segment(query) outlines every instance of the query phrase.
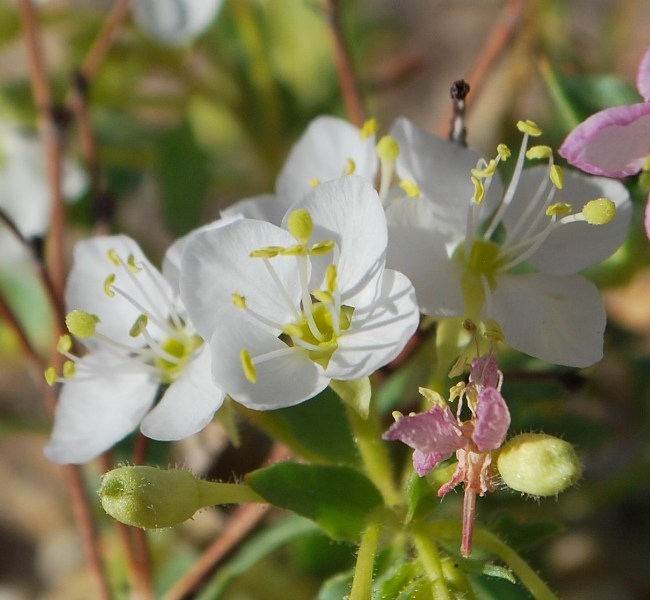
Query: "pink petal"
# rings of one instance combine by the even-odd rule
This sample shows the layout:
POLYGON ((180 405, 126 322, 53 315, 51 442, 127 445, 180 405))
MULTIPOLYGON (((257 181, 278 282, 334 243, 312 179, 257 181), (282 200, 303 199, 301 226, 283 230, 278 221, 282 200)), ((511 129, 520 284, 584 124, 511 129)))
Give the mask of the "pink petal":
POLYGON ((640 103, 609 108, 596 113, 577 126, 567 137, 558 151, 568 162, 589 173, 611 177, 622 177, 638 173, 641 169, 645 159, 650 153, 650 103, 640 103))
POLYGON ((443 460, 447 458, 458 449, 464 446, 465 442, 457 420, 449 407, 442 408, 437 406, 426 412, 402 417, 383 434, 383 439, 390 440, 399 440, 416 450, 424 454, 439 454, 438 460, 443 460))
POLYGON ((636 84, 637 84, 637 88, 640 94, 646 102, 650 101, 650 46, 648 46, 644 55, 641 60, 638 70, 636 84))
POLYGON ((478 449, 482 452, 498 448, 503 443, 511 421, 509 412, 506 403, 499 391, 494 388, 485 388, 479 394, 476 423, 472 438, 478 449))
POLYGON ((416 449, 413 454, 413 467, 417 474, 421 477, 430 472, 437 464, 441 460, 446 457, 438 453, 424 453, 416 449))
POLYGON ((644 221, 645 231, 648 238, 650 241, 650 197, 649 195, 645 210, 645 216, 644 221))
POLYGON ((489 353, 476 358, 472 363, 469 381, 483 387, 488 387, 500 389, 500 385, 502 380, 502 374, 498 367, 497 359, 493 354, 489 353))

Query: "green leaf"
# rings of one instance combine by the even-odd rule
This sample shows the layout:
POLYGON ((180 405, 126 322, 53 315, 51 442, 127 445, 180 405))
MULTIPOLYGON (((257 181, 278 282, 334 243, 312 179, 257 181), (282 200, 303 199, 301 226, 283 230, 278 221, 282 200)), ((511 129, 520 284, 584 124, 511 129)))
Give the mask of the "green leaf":
POLYGON ((419 561, 411 561, 411 562, 399 564, 376 580, 374 596, 378 599, 383 598, 403 598, 419 597, 403 594, 417 594, 419 589, 426 586, 426 579, 424 579, 421 567, 419 561))
POLYGON ((328 388, 312 399, 293 407, 271 411, 254 411, 242 409, 248 418, 271 434, 275 438, 281 441, 302 457, 313 462, 355 465, 359 464, 359 455, 351 433, 346 413, 339 399, 331 389, 328 388))
POLYGON ((434 492, 431 482, 425 477, 420 477, 417 473, 413 472, 409 480, 407 487, 407 496, 408 506, 407 521, 411 521, 416 518, 422 518, 432 511, 440 505, 440 500, 434 492))
POLYGON ((340 573, 330 578, 322 585, 315 600, 340 600, 347 597, 350 591, 353 577, 353 571, 340 573))
POLYGON ((216 600, 221 597, 231 583, 237 578, 245 574, 256 564, 281 547, 294 540, 317 531, 313 523, 305 519, 294 517, 282 521, 269 527, 242 546, 233 559, 219 569, 216 576, 205 586, 196 600, 216 600))
POLYGON ((330 386, 339 397, 356 411, 362 418, 367 419, 369 414, 370 404, 372 394, 369 376, 358 380, 348 381, 331 380, 330 386))
POLYGON ((366 522, 369 513, 383 502, 380 493, 366 477, 354 469, 342 466, 309 465, 284 462, 252 472, 246 478, 247 483, 259 494, 273 505, 289 510, 313 520, 319 524, 328 535, 335 539, 357 541, 366 522))
POLYGON ((181 235, 189 231, 200 223, 203 208, 209 185, 209 162, 206 155, 197 143, 193 131, 188 122, 184 120, 179 127, 163 136, 160 141, 159 150, 159 172, 165 220, 168 227, 177 235, 181 235))
POLYGON ((490 524, 491 531, 501 538, 507 541, 508 545, 518 551, 536 546, 545 540, 562 532, 566 529, 560 522, 552 520, 541 520, 530 522, 525 522, 520 519, 516 519, 507 514, 503 514, 490 524))

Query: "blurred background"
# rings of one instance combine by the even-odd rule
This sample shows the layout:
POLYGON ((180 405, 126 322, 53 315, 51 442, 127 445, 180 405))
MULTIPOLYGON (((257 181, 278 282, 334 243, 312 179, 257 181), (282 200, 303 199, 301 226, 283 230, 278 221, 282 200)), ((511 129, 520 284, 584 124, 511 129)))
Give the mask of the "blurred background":
MULTIPOLYGON (((67 155, 82 179, 71 195, 66 243, 69 252, 76 240, 90 235, 99 217, 137 240, 156 264, 171 240, 219 216, 219 210, 239 199, 271 191, 289 149, 313 117, 322 114, 346 115, 324 3, 317 0, 227 0, 203 32, 175 45, 159 39, 129 15, 88 87, 88 105, 104 195, 99 203, 82 148, 78 123, 63 116, 67 155)), ((556 148, 577 121, 609 105, 638 101, 634 84, 638 62, 649 43, 650 3, 643 0, 364 0, 340 1, 341 28, 347 40, 368 115, 378 118, 383 133, 402 114, 429 131, 447 136, 451 112, 449 86, 462 77, 471 84, 467 121, 469 145, 491 156, 497 143, 515 140, 517 119, 533 119, 545 130, 544 142, 556 148)), ((588 274, 603 288, 610 316, 604 361, 579 374, 513 358, 507 363, 505 397, 512 399, 513 431, 543 430, 574 442, 586 466, 582 483, 556 499, 534 501, 503 490, 480 504, 480 519, 495 525, 515 516, 536 531, 520 549, 562 599, 650 599, 650 258, 640 219, 647 191, 643 181, 628 181, 637 211, 628 242, 614 257, 588 274)), ((74 523, 65 477, 41 455, 51 424, 42 399, 42 385, 31 373, 10 328, 0 321, 0 600, 94 598, 93 588, 74 523)), ((355 549, 311 533, 264 555, 243 575, 231 567, 224 590, 210 597, 234 600, 314 599, 321 581, 353 564, 355 549)), ((73 78, 115 3, 97 0, 35 2, 54 101, 64 104, 73 78)), ((17 1, 0 0, 0 170, 11 164, 11 135, 35 135, 37 116, 31 90, 25 40, 17 1)), ((148 463, 183 465, 211 478, 234 480, 263 462, 272 444, 260 428, 242 420, 242 446, 235 449, 218 421, 194 437, 176 444, 149 444, 148 463)), ((34 268, 5 228, 0 228, 0 290, 19 316, 37 348, 46 355, 51 339, 51 315, 34 268)), ((159 591, 167 589, 222 531, 228 512, 206 509, 183 526, 149 534, 159 591)), ((128 597, 126 568, 115 526, 93 501, 111 581, 120 597, 128 597)), ((92 499, 102 466, 93 463, 83 470, 92 499)), ((114 451, 113 462, 131 460, 134 439, 128 439, 114 451)), ((506 584, 498 598, 527 598, 506 584)), ((459 495, 444 500, 450 515, 459 510, 459 495)), ((0 174, 0 205, 8 185, 0 174)), ((266 517, 275 523, 284 518, 280 512, 266 517)))

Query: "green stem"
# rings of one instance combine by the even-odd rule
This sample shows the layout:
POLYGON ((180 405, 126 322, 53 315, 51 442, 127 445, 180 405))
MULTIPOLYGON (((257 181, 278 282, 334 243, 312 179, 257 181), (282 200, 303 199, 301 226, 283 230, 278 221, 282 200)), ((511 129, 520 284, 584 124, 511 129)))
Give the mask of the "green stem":
POLYGON ((267 502, 251 488, 245 484, 221 483, 202 480, 197 480, 197 484, 200 497, 200 501, 203 506, 209 506, 219 504, 242 504, 250 502, 257 503, 265 503, 267 502))
POLYGON ((365 469, 367 475, 381 493, 385 504, 389 506, 395 506, 402 503, 402 497, 395 485, 392 462, 385 443, 381 437, 381 429, 375 415, 371 413, 367 419, 362 418, 352 407, 345 403, 348 416, 365 469))
POLYGON ((416 549, 427 576, 432 585, 432 591, 433 597, 437 600, 450 600, 451 597, 444 576, 442 566, 436 542, 429 529, 421 525, 413 525, 411 529, 416 549))
POLYGON ((381 530, 379 524, 376 520, 371 520, 362 535, 358 552, 350 595, 348 600, 370 600, 372 592, 374 561, 381 530))
MULTIPOLYGON (((496 536, 482 527, 475 525, 474 536, 474 544, 497 555, 517 576, 521 582, 529 591, 536 600, 558 600, 556 595, 552 592, 539 576, 518 553, 496 536)), ((461 536, 461 525, 455 521, 437 521, 426 525, 433 535, 448 538, 455 538, 461 536)))

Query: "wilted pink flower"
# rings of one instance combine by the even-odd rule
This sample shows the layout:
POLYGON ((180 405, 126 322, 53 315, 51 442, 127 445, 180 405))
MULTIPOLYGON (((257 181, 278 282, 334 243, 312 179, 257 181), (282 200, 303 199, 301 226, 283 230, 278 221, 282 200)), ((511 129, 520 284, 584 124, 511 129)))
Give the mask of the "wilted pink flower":
POLYGON ((455 452, 458 463, 452 478, 438 489, 438 496, 443 497, 460 483, 464 484, 465 493, 463 516, 463 533, 461 549, 462 554, 467 557, 471 552, 473 525, 476 514, 476 494, 482 496, 495 488, 492 482, 492 451, 500 447, 505 439, 510 423, 510 414, 500 391, 502 376, 491 353, 473 360, 469 385, 462 391, 460 403, 464 397, 471 412, 471 418, 464 421, 454 415, 449 406, 443 407, 439 405, 423 413, 400 417, 383 436, 385 440, 399 440, 414 449, 413 460, 414 470, 423 477, 440 462, 448 458, 455 452))

